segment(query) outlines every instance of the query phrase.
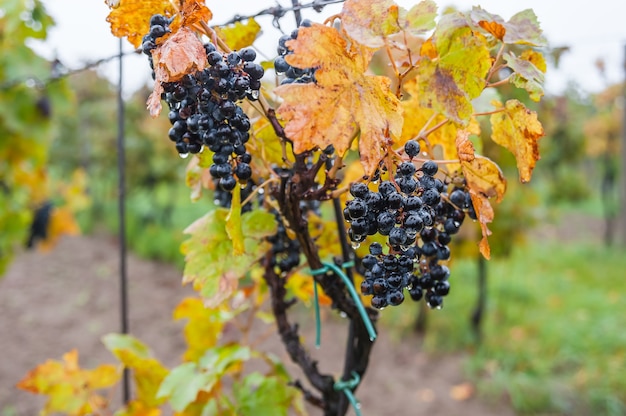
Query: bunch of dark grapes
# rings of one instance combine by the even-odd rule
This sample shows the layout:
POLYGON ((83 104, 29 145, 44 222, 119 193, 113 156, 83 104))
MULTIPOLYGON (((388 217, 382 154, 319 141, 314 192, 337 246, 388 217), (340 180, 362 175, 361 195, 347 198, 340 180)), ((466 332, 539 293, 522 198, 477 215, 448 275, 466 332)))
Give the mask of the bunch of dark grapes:
MULTIPOLYGON (((297 39, 299 29, 297 28, 289 34, 281 36, 279 39, 279 44, 277 51, 279 56, 274 61, 274 65, 275 71, 279 74, 284 74, 284 77, 280 83, 281 85, 295 83, 308 83, 315 82, 315 76, 314 78, 315 68, 310 68, 304 69, 296 68, 288 64, 285 57, 294 52, 286 46, 286 42, 293 39, 297 39)), ((310 20, 306 19, 301 22, 300 27, 310 27, 312 24, 310 20)))
POLYGON ((152 52, 157 47, 156 43, 157 39, 170 32, 169 24, 171 23, 170 19, 160 14, 156 14, 151 17, 150 22, 150 29, 148 34, 143 37, 142 42, 142 52, 148 56, 150 67, 152 70, 152 78, 155 79, 154 67, 153 63, 152 52))
MULTIPOLYGON (((182 80, 163 84, 164 92, 163 97, 169 106, 169 119, 172 125, 168 133, 170 139, 175 142, 177 151, 184 157, 190 153, 199 153, 205 145, 213 153, 213 163, 209 169, 211 176, 215 178, 220 189, 228 192, 234 189, 238 181, 244 186, 253 174, 250 166, 251 156, 245 145, 249 139, 250 120, 243 110, 237 103, 245 98, 257 100, 264 71, 261 66, 253 62, 256 58, 256 53, 251 47, 228 53, 222 53, 211 43, 206 43, 205 49, 209 66, 201 71, 185 75, 182 80)), ((167 20, 163 15, 156 15, 151 18, 151 30, 144 42, 144 52, 151 56, 152 50, 156 47, 154 42, 163 31, 159 29, 167 20)), ((164 28, 166 34, 170 28, 164 28)))
MULTIPOLYGON (((454 186, 449 195, 446 191, 448 186, 436 176, 438 169, 437 163, 428 160, 418 170, 412 161, 404 161, 398 167, 393 181, 382 181, 375 192, 363 183, 353 183, 349 191, 354 198, 347 202, 343 217, 350 223, 348 235, 355 245, 364 241, 368 235, 380 234, 387 237, 386 251, 380 243, 371 243, 369 253, 361 261, 365 278, 360 289, 364 295, 372 295, 371 303, 374 308, 400 305, 405 299, 404 291, 408 290, 410 297, 417 302, 424 297, 431 308, 440 308, 450 289, 448 267, 438 263, 449 259, 451 236, 457 233, 466 215, 475 216, 469 194, 463 186, 454 186)), ((405 144, 405 153, 412 159, 420 153, 418 142, 410 141, 405 144)))

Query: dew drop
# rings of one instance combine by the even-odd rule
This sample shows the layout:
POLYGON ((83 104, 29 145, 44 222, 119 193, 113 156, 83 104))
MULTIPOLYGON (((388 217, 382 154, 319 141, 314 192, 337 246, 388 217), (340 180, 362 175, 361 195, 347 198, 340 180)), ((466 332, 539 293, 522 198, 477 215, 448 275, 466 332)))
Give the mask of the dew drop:
POLYGON ((357 249, 361 246, 361 244, 357 242, 353 242, 351 245, 352 248, 356 250, 357 249))
POLYGON ((345 318, 347 318, 348 315, 344 312, 342 311, 339 313, 340 317, 345 318))
POLYGON ((219 206, 221 205, 221 201, 218 199, 214 199, 213 203, 215 204, 213 205, 219 206))
POLYGON ((264 188, 259 188, 261 189, 258 189, 257 193, 260 194, 264 194, 265 192, 264 188))
POLYGON ((179 157, 183 159, 186 159, 189 155, 189 153, 179 153, 179 157))
POLYGON ((357 409, 361 409, 362 406, 361 405, 358 401, 355 406, 357 409))
POLYGON ((460 227, 461 223, 460 223, 456 221, 454 221, 455 228, 456 226, 457 228, 460 227))
POLYGON ((252 90, 250 94, 251 94, 252 98, 256 100, 257 99, 259 98, 259 91, 257 90, 252 90))

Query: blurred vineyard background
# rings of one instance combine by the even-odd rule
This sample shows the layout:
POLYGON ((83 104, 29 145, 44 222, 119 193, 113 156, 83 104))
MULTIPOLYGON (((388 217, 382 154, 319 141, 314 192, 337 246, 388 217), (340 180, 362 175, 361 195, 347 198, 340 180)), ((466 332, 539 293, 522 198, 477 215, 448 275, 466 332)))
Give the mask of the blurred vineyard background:
MULTIPOLYGON (((537 112, 547 134, 540 142, 541 159, 530 184, 518 184, 514 158, 477 137, 475 143, 480 152, 499 161, 509 181, 509 190, 497 210, 491 239, 492 261, 480 261, 475 243, 479 237, 471 222, 465 225, 466 240, 453 250, 453 292, 442 311, 421 313, 417 304, 384 310, 381 325, 397 343, 418 329, 421 349, 434 356, 460 352, 468 353, 463 367, 482 400, 500 402, 505 399, 518 414, 626 415, 626 257, 619 230, 619 205, 620 151, 623 141, 624 85, 607 85, 604 91, 592 94, 573 84, 562 96, 546 96, 539 104, 527 100, 512 87, 501 98, 517 98, 537 112), (485 306, 481 328, 471 325, 479 293, 479 274, 486 278, 485 306)), ((117 119, 116 87, 91 68, 65 76, 56 63, 35 56, 24 41, 31 37, 43 37, 50 22, 39 2, 23 11, 23 1, 0 6, 0 45, 0 175, 0 256, 9 268, 12 255, 23 255, 35 210, 49 200, 57 212, 71 212, 76 222, 60 214, 50 237, 77 232, 109 238, 118 232, 116 127, 117 119)), ((185 161, 180 159, 166 132, 170 125, 165 115, 154 121, 145 109, 148 87, 126 98, 127 233, 129 248, 136 255, 181 267, 184 261, 178 249, 183 237, 182 230, 212 205, 210 194, 192 204, 185 182, 185 161)), ((558 65, 557 51, 547 51, 551 67, 558 65)), ((0 416, 13 415, 11 408, 0 403, 0 416)), ((484 138, 489 136, 488 126, 482 126, 484 138)), ((52 248, 39 256, 55 255, 52 248)))

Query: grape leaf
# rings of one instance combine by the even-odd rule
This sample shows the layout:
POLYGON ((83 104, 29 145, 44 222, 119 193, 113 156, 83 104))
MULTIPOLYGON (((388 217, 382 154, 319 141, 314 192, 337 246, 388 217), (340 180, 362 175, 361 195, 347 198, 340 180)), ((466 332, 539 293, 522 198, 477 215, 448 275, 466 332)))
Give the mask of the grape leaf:
POLYGON ((498 15, 493 14, 486 11, 479 6, 474 6, 469 14, 471 21, 498 40, 502 41, 506 32, 505 22, 503 18, 498 15))
POLYGON ((174 15, 176 11, 169 0, 121 0, 116 4, 109 4, 111 10, 106 20, 110 23, 112 34, 117 37, 127 37, 129 42, 137 49, 141 45, 143 36, 149 32, 150 27, 149 23, 151 15, 158 14, 162 14, 168 17, 174 15))
POLYGON ((491 233, 487 226, 493 219, 493 210, 488 198, 495 197, 497 202, 500 202, 506 191, 506 180, 498 165, 488 158, 482 156, 476 155, 474 147, 470 140, 469 141, 469 131, 459 130, 456 141, 462 171, 468 187, 477 214, 477 218, 480 224, 483 238, 479 244, 479 248, 484 257, 488 259, 490 256, 490 249, 487 238, 491 233))
MULTIPOLYGON (((544 130, 540 122, 538 121, 536 112, 529 110, 518 100, 513 99, 507 101, 502 111, 491 115, 490 121, 492 126, 492 132, 491 136, 492 140, 512 152, 516 159, 520 178, 523 183, 530 181, 533 169, 539 157, 538 141, 544 134, 544 130)), ((502 107, 502 104, 495 102, 496 107, 502 107)))
MULTIPOLYGON (((182 17, 181 26, 184 27, 190 27, 195 24, 201 22, 207 22, 212 19, 212 12, 205 6, 205 0, 181 0, 180 13, 182 17)), ((176 25, 172 29, 177 30, 176 25)))
POLYGON ((374 48, 380 47, 384 45, 384 38, 400 30, 399 22, 399 6, 392 0, 346 0, 342 8, 341 17, 342 26, 351 38, 363 45, 374 48))
POLYGON ((293 140, 294 152, 299 153, 319 147, 324 148, 333 143, 338 155, 343 156, 350 147, 356 133, 360 133, 359 145, 360 157, 366 174, 372 174, 385 152, 384 148, 393 143, 401 133, 402 122, 401 107, 397 98, 390 90, 390 80, 386 77, 365 74, 372 51, 353 43, 349 45, 336 29, 316 24, 308 28, 301 28, 297 39, 287 43, 295 52, 286 58, 291 65, 301 68, 316 67, 316 84, 291 84, 278 87, 275 91, 284 100, 277 112, 285 122, 285 134, 293 140))
POLYGON ((260 33, 261 31, 261 27, 254 18, 250 18, 244 23, 237 21, 233 25, 218 27, 213 27, 219 37, 224 40, 231 50, 238 50, 252 45, 260 33))
POLYGON ((535 101, 539 101, 544 94, 543 88, 544 78, 544 72, 542 71, 529 60, 524 58, 529 57, 541 64, 542 62, 545 68, 545 62, 536 55, 542 56, 536 52, 532 55, 524 54, 518 58, 511 52, 504 54, 504 59, 508 65, 514 72, 511 76, 510 80, 516 87, 526 89, 529 93, 529 97, 535 101))
POLYGON ((78 351, 75 349, 63 355, 63 361, 49 360, 30 371, 22 380, 17 383, 16 387, 34 393, 48 395, 49 398, 41 414, 45 415, 56 412, 60 412, 75 416, 81 416, 105 411, 107 402, 103 396, 99 395, 96 391, 114 386, 120 378, 120 373, 115 365, 103 364, 91 370, 81 369, 78 364, 78 351))
POLYGON ((265 242, 263 238, 275 233, 276 223, 273 214, 256 210, 241 215, 244 250, 242 254, 233 256, 233 244, 226 230, 226 220, 229 210, 219 208, 210 212, 190 225, 184 232, 191 235, 181 246, 181 250, 185 256, 186 262, 184 272, 183 283, 193 282, 194 288, 205 298, 205 302, 208 307, 215 307, 229 297, 237 288, 238 282, 252 266, 269 248, 269 243, 265 242))
POLYGON ((348 0, 344 2, 341 14, 342 27, 351 38, 363 45, 372 48, 378 48, 384 45, 387 37, 403 30, 407 30, 416 35, 431 29, 435 26, 436 4, 430 0, 425 0, 412 7, 409 11, 399 6, 392 0, 348 0))
POLYGON ((501 201, 506 191, 506 180, 500 168, 489 158, 475 154, 474 146, 469 139, 470 132, 465 130, 459 130, 456 139, 456 145, 464 177, 469 188, 489 198, 495 197, 497 202, 501 201))
POLYGON ((424 56, 417 70, 418 90, 421 105, 442 114, 459 124, 467 125, 473 113, 473 107, 470 101, 480 95, 486 84, 485 78, 491 66, 490 51, 485 37, 471 29, 463 16, 457 13, 452 13, 443 16, 433 35, 435 50, 429 49, 430 56, 424 56), (436 57, 431 56, 436 51, 436 57))
POLYGON ((166 367, 153 357, 149 348, 143 343, 131 335, 123 334, 108 334, 103 337, 102 340, 107 349, 117 357, 124 366, 132 370, 134 380, 136 387, 136 401, 141 402, 143 407, 152 408, 157 407, 165 402, 155 396, 161 383, 169 371, 166 367))
POLYGON ((547 45, 547 41, 542 34, 537 17, 532 9, 527 9, 514 15, 509 21, 505 23, 506 33, 504 37, 504 42, 508 44, 518 44, 541 47, 547 45))
POLYGON ((221 378, 233 367, 251 358, 252 354, 248 347, 233 344, 208 349, 198 363, 190 362, 179 365, 170 372, 161 385, 158 394, 159 398, 167 399, 174 410, 181 412, 196 399, 201 392, 209 392, 218 385, 221 378))
POLYGON ((287 416, 292 402, 299 393, 297 389, 289 385, 289 378, 285 376, 282 377, 277 375, 270 376, 255 372, 248 375, 239 382, 236 382, 233 386, 233 393, 236 400, 237 406, 236 414, 240 416, 287 416))
POLYGON ((185 74, 203 70, 207 64, 206 52, 202 42, 195 33, 186 27, 183 27, 173 35, 169 37, 152 52, 155 76, 155 82, 153 91, 150 95, 147 102, 148 108, 152 117, 156 117, 160 114, 161 108, 161 95, 163 91, 162 83, 177 81, 181 79, 185 74))
POLYGON ((218 308, 206 308, 200 299, 189 297, 182 300, 172 313, 175 320, 188 319, 184 329, 184 333, 188 347, 184 354, 185 361, 198 361, 207 349, 214 347, 216 345, 224 326, 224 322, 222 318, 223 312, 218 308))
POLYGON ((237 256, 244 253, 244 238, 241 220, 241 196, 240 187, 235 187, 232 193, 232 197, 230 210, 226 218, 226 230, 228 235, 231 240, 233 248, 232 255, 237 256))

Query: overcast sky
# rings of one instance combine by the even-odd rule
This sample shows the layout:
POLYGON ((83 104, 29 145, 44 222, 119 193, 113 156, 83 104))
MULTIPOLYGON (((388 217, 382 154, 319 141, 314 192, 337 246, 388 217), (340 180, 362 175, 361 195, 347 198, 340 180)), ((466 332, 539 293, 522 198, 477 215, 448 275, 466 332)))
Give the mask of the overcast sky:
MULTIPOLYGON (((572 50, 563 55, 559 70, 550 69, 546 78, 546 89, 553 93, 560 94, 568 83, 574 81, 585 91, 599 91, 607 84, 620 82, 624 75, 624 53, 626 42, 626 0, 570 0, 566 1, 536 0, 513 1, 499 0, 450 0, 437 2, 440 9, 452 4, 463 11, 477 5, 508 20, 514 14, 526 8, 532 8, 538 17, 543 31, 551 46, 569 46, 572 50), (606 62, 606 79, 602 78, 595 65, 598 58, 606 62)), ((57 24, 51 31, 47 44, 36 46, 37 51, 49 58, 56 56, 69 68, 79 67, 86 62, 113 55, 118 51, 118 39, 112 36, 106 19, 108 8, 103 0, 43 0, 45 5, 57 24)), ((289 0, 237 0, 229 1, 205 0, 214 15, 213 23, 223 23, 236 13, 244 15, 256 12, 280 2, 285 5, 291 4, 289 0)), ((147 60, 142 56, 130 56, 125 61, 124 81, 127 90, 133 90, 150 80, 147 60)), ((280 33, 271 26, 271 17, 258 18, 265 31, 255 45, 268 55, 275 53, 274 45, 280 33)), ((109 75, 112 80, 116 79, 117 66, 113 64, 100 69, 109 75)), ((306 11, 304 16, 320 22, 324 18, 313 11, 306 11)), ((327 7, 323 16, 337 12, 341 5, 327 7)), ((283 18, 284 26, 288 31, 293 28, 293 19, 283 18)), ((418 0, 395 0, 402 6, 409 7, 418 0)), ((125 42, 126 50, 131 50, 131 45, 125 42)))

